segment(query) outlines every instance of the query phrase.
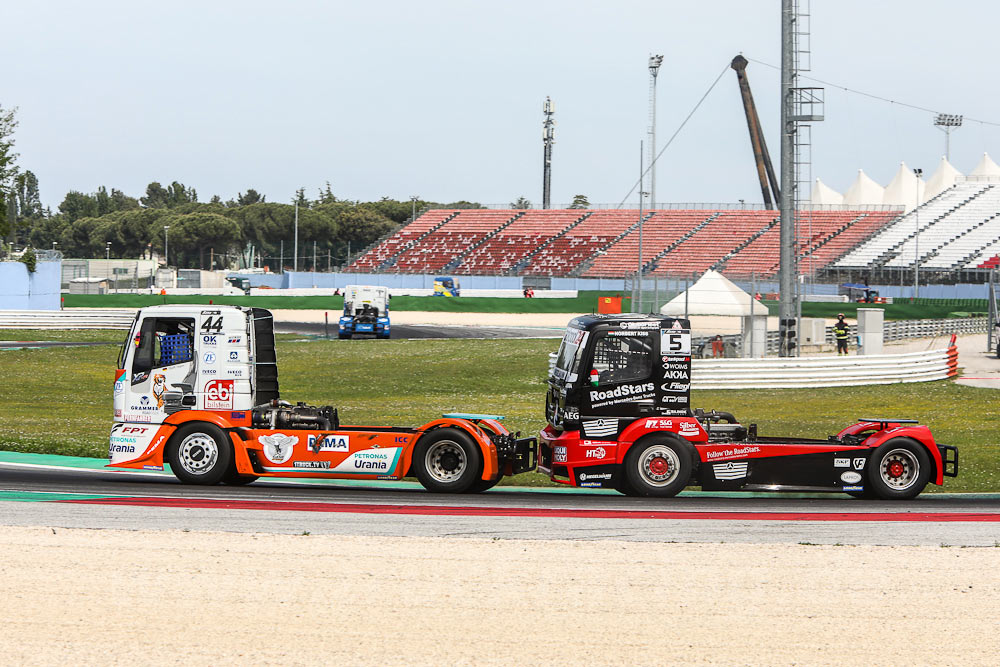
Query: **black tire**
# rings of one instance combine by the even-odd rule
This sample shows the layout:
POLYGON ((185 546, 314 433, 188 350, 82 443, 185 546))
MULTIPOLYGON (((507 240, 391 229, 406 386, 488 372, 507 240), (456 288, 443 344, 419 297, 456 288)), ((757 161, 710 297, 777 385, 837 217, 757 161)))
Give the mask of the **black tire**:
POLYGON ((441 493, 460 493, 471 491, 482 473, 482 457, 479 447, 464 431, 454 428, 441 428, 426 434, 415 447, 412 468, 421 484, 429 491, 441 493))
POLYGON ((876 497, 888 500, 900 500, 911 499, 920 494, 930 479, 931 469, 930 459, 924 447, 912 439, 899 437, 891 439, 877 448, 869 458, 866 473, 869 491, 876 497))
POLYGON ((232 464, 233 456, 233 449, 228 437, 220 428, 210 423, 196 422, 179 427, 167 444, 166 457, 175 476, 185 484, 215 485, 223 480, 232 464))
POLYGON ((338 339, 343 340, 347 340, 352 338, 351 334, 338 333, 338 339))
POLYGON ((478 478, 470 488, 468 492, 475 493, 480 493, 489 490, 495 486, 503 479, 503 475, 499 475, 495 480, 489 481, 479 479, 478 478))
POLYGON ((620 493, 627 496, 638 496, 639 494, 632 487, 627 480, 623 466, 616 475, 619 478, 613 483, 613 488, 620 493))
POLYGON ((624 460, 624 480, 637 496, 672 497, 678 494, 689 482, 693 468, 693 449, 689 443, 678 438, 662 435, 656 435, 641 440, 632 445, 624 460))
POLYGON ((237 486, 241 486, 249 484, 259 479, 259 475, 245 475, 237 472, 234 461, 224 476, 222 481, 227 485, 237 486))

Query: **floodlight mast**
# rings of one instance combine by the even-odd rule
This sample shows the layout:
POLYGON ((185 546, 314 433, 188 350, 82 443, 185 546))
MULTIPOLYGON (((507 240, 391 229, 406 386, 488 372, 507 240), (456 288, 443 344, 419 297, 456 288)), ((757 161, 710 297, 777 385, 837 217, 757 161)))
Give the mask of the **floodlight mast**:
POLYGON ((782 0, 781 33, 781 96, 780 119, 781 134, 780 151, 780 189, 779 198, 780 216, 779 327, 780 341, 779 356, 794 356, 794 351, 787 345, 789 334, 794 332, 795 305, 794 282, 796 267, 794 252, 794 183, 795 176, 793 139, 796 128, 793 118, 793 79, 795 75, 795 67, 793 55, 793 36, 795 13, 794 0, 782 0))
POLYGON ((542 209, 550 209, 551 170, 552 152, 552 146, 554 143, 554 131, 555 121, 553 120, 554 110, 554 104, 547 95, 543 108, 544 119, 543 122, 543 144, 544 148, 543 157, 543 186, 542 209))
POLYGON ((648 131, 649 139, 648 165, 649 181, 648 193, 650 197, 651 209, 656 207, 656 189, 655 185, 656 153, 656 87, 658 72, 663 60, 664 55, 653 55, 649 57, 648 66, 650 74, 649 109, 649 127, 648 131))
POLYGON ((940 129, 945 133, 945 144, 946 150, 945 157, 950 163, 950 133, 953 128, 960 127, 963 122, 963 115, 949 114, 936 114, 934 121, 934 125, 940 129))

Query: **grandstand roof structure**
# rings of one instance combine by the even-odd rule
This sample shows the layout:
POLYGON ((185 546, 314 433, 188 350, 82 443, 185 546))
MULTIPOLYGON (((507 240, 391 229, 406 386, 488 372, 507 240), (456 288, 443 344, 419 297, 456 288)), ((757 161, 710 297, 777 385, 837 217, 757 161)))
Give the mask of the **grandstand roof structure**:
POLYGON ((831 206, 841 206, 844 202, 844 196, 832 188, 823 183, 818 177, 816 179, 811 192, 810 203, 814 206, 822 207, 831 206))
POLYGON ((962 173, 952 165, 945 156, 942 156, 937 168, 927 181, 925 187, 924 194, 925 200, 932 199, 946 190, 954 186, 958 179, 962 177, 962 173))
POLYGON ((982 178, 1000 178, 1000 168, 985 151, 979 162, 969 175, 973 177, 982 178))
POLYGON ((859 169, 858 174, 854 182, 849 188, 844 196, 844 205, 862 207, 882 205, 884 201, 885 188, 884 188, 864 173, 863 169, 859 169))
POLYGON ((887 205, 902 206, 905 212, 911 210, 924 201, 925 182, 917 177, 912 170, 902 161, 899 168, 893 178, 884 190, 883 203, 887 205))

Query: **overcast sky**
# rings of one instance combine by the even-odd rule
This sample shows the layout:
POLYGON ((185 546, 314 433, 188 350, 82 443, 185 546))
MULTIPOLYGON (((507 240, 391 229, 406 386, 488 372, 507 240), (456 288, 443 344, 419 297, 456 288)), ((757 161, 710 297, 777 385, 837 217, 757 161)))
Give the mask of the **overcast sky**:
MULTIPOLYGON (((116 187, 137 197, 149 181, 179 181, 196 188, 203 202, 216 193, 227 199, 253 186, 271 201, 289 201, 300 185, 312 196, 328 180, 339 197, 368 200, 383 196, 507 203, 521 195, 541 204, 541 105, 548 94, 557 104, 552 199, 559 204, 582 192, 594 203, 619 203, 636 181, 647 119, 649 53, 665 55, 659 78, 658 144, 662 145, 735 54, 780 65, 780 0, 595 2, 576 0, 314 2, 90 2, 7 2, 0 46, 0 106, 18 107, 20 167, 37 173, 44 203, 55 207, 66 191, 116 187)), ((946 4, 926 1, 812 0, 812 74, 819 78, 920 106, 1000 123, 1000 101, 994 70, 999 5, 985 0, 946 4)), ((944 151, 944 135, 932 125, 932 115, 827 88, 826 121, 813 127, 813 174, 843 193, 861 167, 884 186, 902 161, 931 173, 944 151)), ((665 154, 657 170, 657 200, 672 202, 760 202, 750 147, 734 73, 730 69, 665 154)), ((952 135, 952 163, 967 173, 987 150, 1000 162, 1000 127, 968 122, 952 135)), ((778 72, 753 62, 747 69, 772 154, 777 161, 778 72)))

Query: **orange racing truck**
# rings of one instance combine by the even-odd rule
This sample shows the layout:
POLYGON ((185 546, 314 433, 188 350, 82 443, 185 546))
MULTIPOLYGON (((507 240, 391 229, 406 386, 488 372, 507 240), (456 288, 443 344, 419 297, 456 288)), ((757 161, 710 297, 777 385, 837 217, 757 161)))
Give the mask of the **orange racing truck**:
POLYGON ((497 484, 502 477, 534 469, 536 440, 508 432, 497 415, 447 414, 418 427, 341 425, 336 408, 288 402, 280 398, 272 313, 264 309, 233 306, 165 305, 140 308, 119 354, 114 384, 114 423, 110 435, 108 467, 163 470, 165 465, 184 483, 242 485, 263 477, 397 480, 414 474, 429 491, 454 493, 483 491, 497 484))

